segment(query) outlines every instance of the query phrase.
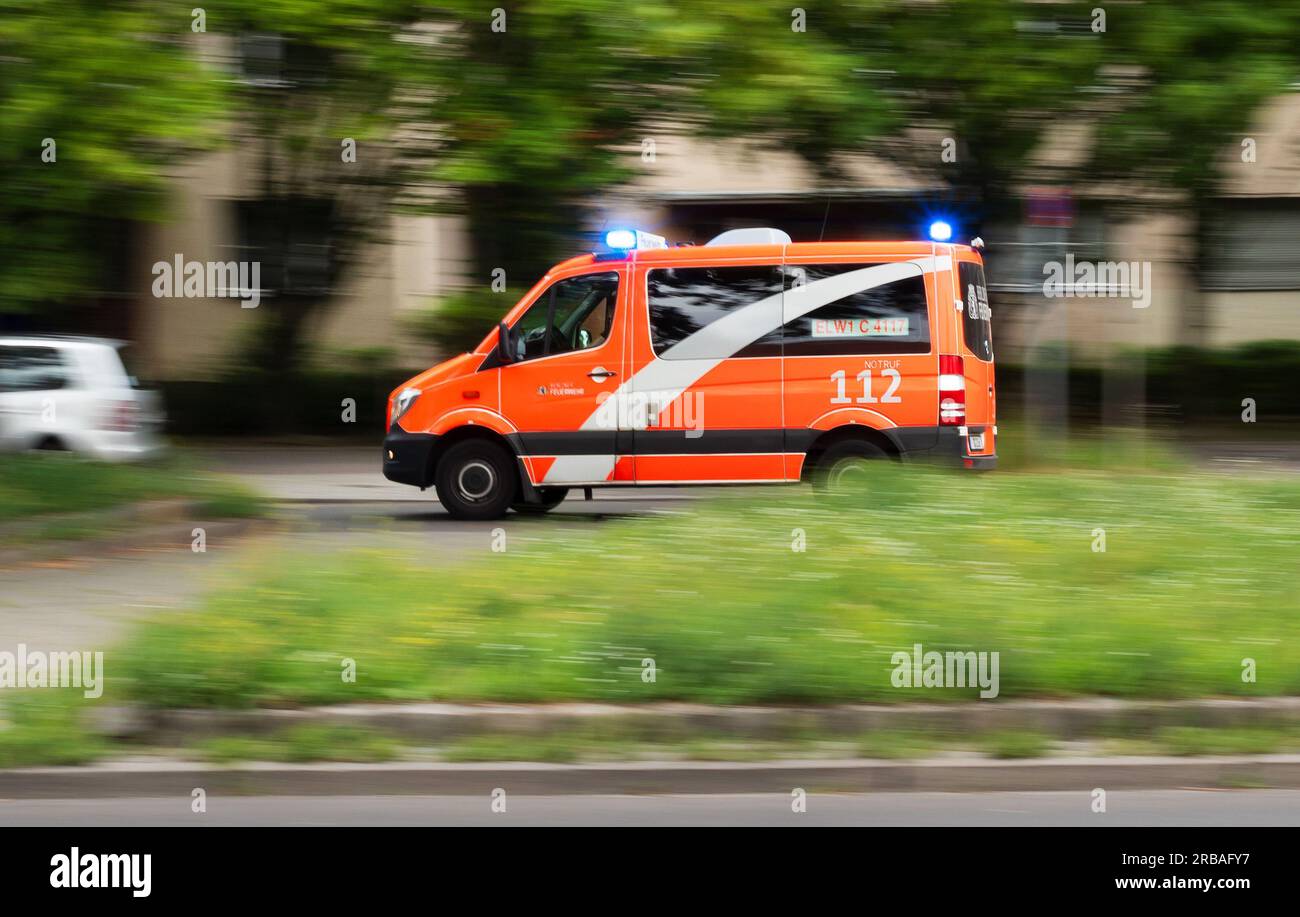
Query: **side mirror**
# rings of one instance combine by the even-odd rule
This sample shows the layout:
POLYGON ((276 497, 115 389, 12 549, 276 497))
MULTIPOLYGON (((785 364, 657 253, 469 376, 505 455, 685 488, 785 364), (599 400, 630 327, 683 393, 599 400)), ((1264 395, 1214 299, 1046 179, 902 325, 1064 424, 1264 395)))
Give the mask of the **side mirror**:
POLYGON ((511 332, 509 327, 506 322, 500 321, 498 328, 498 341, 497 345, 498 355, 501 363, 508 364, 515 362, 516 357, 511 344, 511 332))

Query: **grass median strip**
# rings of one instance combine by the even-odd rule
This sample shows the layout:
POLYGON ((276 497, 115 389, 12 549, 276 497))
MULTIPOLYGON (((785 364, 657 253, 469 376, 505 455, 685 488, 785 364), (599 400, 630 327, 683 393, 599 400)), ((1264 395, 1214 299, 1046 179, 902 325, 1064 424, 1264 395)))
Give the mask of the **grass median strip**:
POLYGON ((732 496, 679 515, 606 522, 594 530, 539 526, 511 531, 501 554, 488 530, 466 529, 465 541, 481 540, 482 556, 455 568, 427 564, 420 545, 405 551, 359 549, 329 558, 276 555, 208 598, 199 611, 149 622, 115 655, 131 699, 155 707, 252 707, 390 700, 505 701, 695 701, 726 704, 971 701, 978 689, 894 687, 892 653, 910 650, 999 653, 1000 697, 1098 696, 1167 698, 1300 694, 1300 619, 1293 613, 1300 590, 1300 481, 1197 473, 1076 470, 979 476, 886 465, 873 475, 869 492, 824 500, 798 489, 732 496))
POLYGON ((997 760, 1065 758, 1251 756, 1300 753, 1300 723, 1280 721, 1233 727, 1178 726, 1117 732, 1111 727, 1066 736, 1029 728, 976 733, 949 728, 815 729, 788 725, 762 737, 735 734, 700 724, 615 722, 561 728, 545 732, 521 732, 515 728, 426 742, 378 726, 332 723, 303 723, 270 731, 241 732, 154 744, 107 734, 90 722, 86 703, 30 690, 8 696, 0 712, 0 768, 88 764, 98 760, 128 756, 140 760, 154 757, 228 764, 257 761, 287 764, 413 762, 474 763, 535 762, 558 764, 677 761, 724 762, 847 759, 906 762, 935 761, 951 758, 997 760))
POLYGON ((87 764, 114 752, 111 742, 87 729, 85 703, 74 696, 48 692, 8 692, 0 711, 0 768, 8 768, 50 765, 70 765, 87 764))
POLYGON ((322 762, 380 762, 394 760, 401 755, 403 746, 399 741, 380 732, 359 727, 304 725, 270 737, 231 736, 215 738, 202 743, 196 749, 199 756, 211 762, 220 763, 242 760, 254 760, 293 763, 322 762))
POLYGON ((0 456, 0 541, 6 532, 20 538, 67 539, 103 534, 103 513, 143 502, 186 501, 200 518, 250 518, 265 514, 263 498, 234 479, 197 470, 187 458, 180 456, 139 464, 106 463, 65 454, 39 453, 0 456))
POLYGON ((301 727, 270 737, 229 737, 206 742, 191 751, 208 762, 261 761, 277 762, 431 760, 450 763, 515 762, 582 764, 621 761, 698 761, 743 762, 785 760, 852 759, 919 761, 955 756, 1005 760, 1050 758, 1064 755, 1157 756, 1263 755, 1300 752, 1300 729, 1262 726, 1224 730, 1195 727, 1161 730, 1142 740, 1115 741, 1096 738, 1065 743, 1038 731, 1010 731, 979 737, 898 731, 836 736, 805 734, 759 740, 720 735, 651 738, 628 733, 581 729, 538 735, 493 734, 468 737, 436 746, 417 746, 369 729, 301 727))

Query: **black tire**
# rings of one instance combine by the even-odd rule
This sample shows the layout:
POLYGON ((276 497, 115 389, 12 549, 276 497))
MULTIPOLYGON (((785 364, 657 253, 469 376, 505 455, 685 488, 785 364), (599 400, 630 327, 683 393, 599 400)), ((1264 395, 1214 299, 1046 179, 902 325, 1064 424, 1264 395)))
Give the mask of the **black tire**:
POLYGON ((34 451, 51 452, 66 452, 70 451, 61 439, 55 436, 46 436, 33 447, 34 451))
POLYGON ((859 440, 845 440, 832 445, 818 458, 812 475, 814 486, 823 492, 840 492, 869 485, 870 475, 870 463, 888 458, 889 454, 877 445, 859 440))
POLYGON ((490 441, 470 439, 456 443, 448 448, 438 463, 434 482, 438 498, 451 516, 456 519, 481 520, 501 518, 517 497, 518 479, 514 459, 504 448, 490 441))
POLYGON ((552 487, 541 487, 536 489, 541 499, 541 503, 526 503, 521 500, 512 504, 512 509, 519 513, 529 515, 538 515, 546 513, 560 504, 566 498, 569 491, 568 488, 552 487))

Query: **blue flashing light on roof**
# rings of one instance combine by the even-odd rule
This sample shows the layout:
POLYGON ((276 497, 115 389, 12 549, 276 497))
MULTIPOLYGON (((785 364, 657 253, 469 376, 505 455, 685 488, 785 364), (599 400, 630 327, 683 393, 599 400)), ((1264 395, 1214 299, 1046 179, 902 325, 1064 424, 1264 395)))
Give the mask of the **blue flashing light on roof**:
POLYGON ((929 236, 933 241, 940 242, 946 242, 950 241, 953 235, 953 231, 952 227, 948 222, 941 220, 936 220, 930 224, 929 231, 929 236))
POLYGON ((636 234, 633 230, 619 229, 609 231, 605 234, 604 241, 608 248, 620 250, 628 250, 636 247, 636 234))
POLYGON ((667 240, 663 237, 637 230, 625 229, 614 229, 605 233, 604 238, 605 245, 612 250, 623 251, 667 248, 667 240))

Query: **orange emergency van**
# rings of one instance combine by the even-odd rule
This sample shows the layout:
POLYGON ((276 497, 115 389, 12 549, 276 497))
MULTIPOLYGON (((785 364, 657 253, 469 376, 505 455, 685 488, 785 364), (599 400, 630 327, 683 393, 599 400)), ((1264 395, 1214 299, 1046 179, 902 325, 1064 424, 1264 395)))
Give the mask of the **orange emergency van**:
POLYGON ((975 246, 920 241, 794 243, 778 230, 733 230, 702 246, 668 246, 661 238, 630 230, 607 233, 608 250, 573 258, 556 266, 529 291, 475 350, 445 361, 399 386, 389 397, 383 468, 387 479, 424 488, 432 486, 451 516, 475 519, 550 509, 576 487, 800 482, 837 483, 872 459, 939 459, 973 469, 994 467, 996 431, 994 370, 988 298, 981 256, 975 246))

